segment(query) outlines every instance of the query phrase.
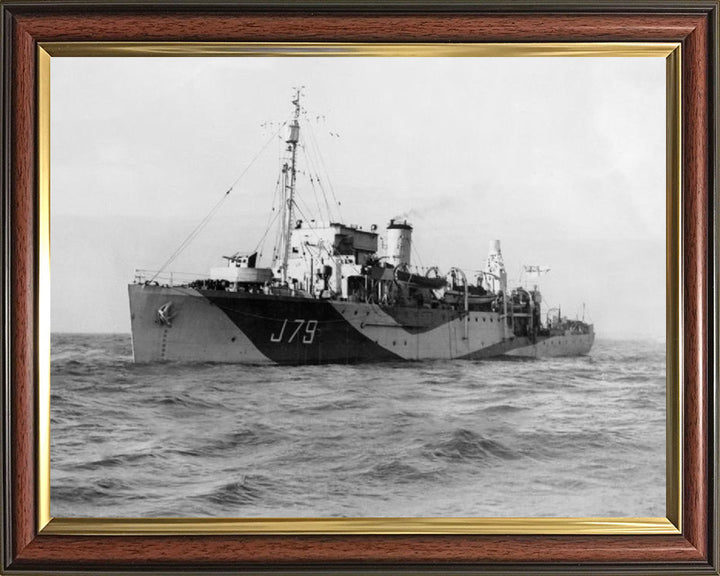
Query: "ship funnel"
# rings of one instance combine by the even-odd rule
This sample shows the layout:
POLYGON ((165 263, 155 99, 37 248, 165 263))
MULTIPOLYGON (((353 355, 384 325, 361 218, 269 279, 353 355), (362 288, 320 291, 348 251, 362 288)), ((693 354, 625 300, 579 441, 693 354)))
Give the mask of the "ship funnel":
POLYGON ((409 266, 410 264, 412 233, 412 226, 404 219, 393 218, 387 227, 386 232, 387 232, 386 261, 390 264, 396 267, 404 265, 409 266))
POLYGON ((500 245, 500 240, 491 240, 489 244, 489 249, 485 271, 488 275, 486 281, 491 291, 496 292, 501 290, 505 293, 507 289, 507 277, 500 245))

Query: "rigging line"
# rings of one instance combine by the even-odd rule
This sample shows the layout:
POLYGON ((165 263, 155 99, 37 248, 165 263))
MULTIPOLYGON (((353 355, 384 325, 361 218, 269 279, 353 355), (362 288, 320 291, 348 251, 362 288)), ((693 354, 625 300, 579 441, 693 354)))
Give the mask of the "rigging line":
POLYGON ((315 156, 317 154, 313 139, 311 137, 307 141, 309 147, 313 154, 313 156, 307 155, 308 165, 314 176, 314 178, 323 197, 324 202, 326 206, 327 218, 329 222, 334 220, 330 205, 328 201, 328 197, 322 184, 319 174, 320 172, 315 156))
POLYGON ((230 189, 234 188, 235 186, 240 180, 247 172, 251 168, 254 163, 262 154, 269 145, 275 138, 280 132, 287 123, 288 122, 282 122, 278 128, 270 137, 262 147, 251 160, 241 174, 235 180, 230 187, 230 189))
POLYGON ((333 217, 331 206, 328 200, 328 196, 323 185, 319 175, 319 172, 315 166, 313 166, 314 174, 314 181, 312 184, 314 188, 315 182, 322 195, 325 206, 325 210, 327 217, 328 222, 337 221, 340 219, 333 217))
POLYGON ((333 208, 329 215, 331 219, 335 219, 339 221, 343 221, 341 213, 339 209, 339 204, 332 188, 332 183, 330 179, 329 174, 325 166, 323 158, 317 138, 317 137, 312 129, 309 130, 311 140, 317 160, 314 160, 316 179, 325 198, 326 203, 330 206, 327 193, 320 177, 322 171, 324 178, 326 177, 328 181, 328 185, 332 194, 334 201, 332 204, 333 208), (334 217, 333 211, 337 213, 337 218, 334 217))
MULTIPOLYGON (((278 173, 271 203, 271 210, 269 211, 264 234, 255 249, 257 251, 266 238, 273 223, 276 220, 280 210, 276 210, 276 204, 279 192, 281 180, 280 170, 281 170, 281 159, 279 155, 278 173)), ((278 138, 279 148, 279 154, 280 154, 282 138, 278 138)), ((259 253, 259 258, 262 258, 262 252, 259 253)))
MULTIPOLYGON (((307 153, 306 145, 301 146, 304 156, 307 163, 309 175, 310 184, 312 189, 319 216, 322 215, 322 209, 319 200, 317 190, 314 184, 314 180, 313 175, 311 171, 311 163, 307 153)), ((327 204, 327 199, 325 203, 327 204)))
POLYGON ((228 197, 231 189, 228 189, 223 196, 215 205, 211 210, 196 227, 185 239, 166 261, 163 264, 151 279, 150 282, 154 281, 180 254, 197 236, 202 229, 210 220, 219 209, 228 197))
POLYGON ((278 175, 274 192, 272 204, 272 208, 268 216, 268 220, 266 224, 265 231, 256 247, 256 251, 261 249, 260 256, 261 258, 264 251, 264 243, 272 227, 282 211, 274 209, 276 204, 279 192, 281 179, 280 175, 278 175))
POLYGON ((331 222, 341 222, 343 218, 340 218, 339 213, 337 217, 333 216, 333 211, 331 208, 332 205, 328 202, 328 196, 325 190, 322 179, 320 178, 319 171, 316 171, 315 175, 315 179, 322 194, 325 202, 328 215, 328 220, 331 222))
POLYGON ((268 215, 268 219, 266 224, 265 231, 257 245, 254 251, 257 251, 263 243, 269 232, 274 222, 280 214, 280 210, 275 210, 275 205, 277 198, 281 180, 280 176, 278 176, 273 196, 271 207, 272 208, 268 215))
MULTIPOLYGON (((305 156, 308 164, 308 168, 313 172, 323 197, 326 208, 328 221, 331 222, 334 220, 326 192, 321 182, 319 175, 320 170, 318 168, 314 158, 308 154, 306 148, 305 152, 305 156)), ((312 139, 306 142, 312 148, 313 146, 312 139)), ((314 189, 314 183, 312 179, 312 173, 311 175, 311 183, 314 189)), ((320 208, 320 214, 322 214, 322 210, 320 208)))
MULTIPOLYGON (((310 185, 313 191, 313 194, 318 210, 319 219, 322 219, 323 211, 320 205, 317 187, 315 185, 314 177, 310 173, 310 185)), ((329 214, 329 208, 326 201, 326 212, 328 215, 328 221, 330 221, 329 214)))
POLYGON ((325 173, 328 177, 328 184, 330 188, 334 202, 337 208, 338 215, 340 216, 339 220, 343 221, 342 215, 342 211, 340 209, 340 205, 335 194, 334 188, 330 180, 328 171, 324 161, 324 158, 318 144, 314 131, 310 125, 309 128, 309 132, 314 143, 320 163, 325 173))
MULTIPOLYGON (((316 173, 315 180, 319 187, 325 204, 326 210, 328 217, 328 221, 332 223, 333 219, 331 216, 331 207, 324 189, 316 173)), ((337 221, 342 221, 339 217, 337 221)))
MULTIPOLYGON (((276 220, 279 216, 280 212, 276 212, 275 215, 268 224, 265 232, 258 243, 255 249, 255 252, 258 252, 263 245, 267 238, 268 234, 276 220)), ((260 256, 262 256, 262 251, 260 251, 260 256)))
MULTIPOLYGON (((298 201, 302 201, 304 207, 308 214, 312 214, 311 210, 306 202, 301 196, 296 194, 295 198, 293 203, 300 213, 304 221, 307 221, 307 218, 300 208, 298 201)), ((295 224, 293 222, 293 227, 295 224)))
POLYGON ((186 238, 175 251, 166 261, 151 280, 151 282, 171 264, 197 236, 214 215, 227 198, 232 190, 260 156, 271 142, 273 141, 285 124, 284 122, 278 129, 262 147, 258 153, 254 156, 246 167, 226 191, 221 198, 206 216, 186 238))

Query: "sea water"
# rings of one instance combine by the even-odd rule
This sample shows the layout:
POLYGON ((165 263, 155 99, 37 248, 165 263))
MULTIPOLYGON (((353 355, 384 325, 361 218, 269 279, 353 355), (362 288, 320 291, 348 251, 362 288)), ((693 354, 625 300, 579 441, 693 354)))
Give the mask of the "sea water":
POLYGON ((633 516, 665 516, 665 349, 664 342, 597 340, 589 356, 532 360, 434 361, 399 363, 291 367, 169 363, 133 364, 130 335, 52 335, 51 386, 51 515, 59 517, 350 517, 633 516))

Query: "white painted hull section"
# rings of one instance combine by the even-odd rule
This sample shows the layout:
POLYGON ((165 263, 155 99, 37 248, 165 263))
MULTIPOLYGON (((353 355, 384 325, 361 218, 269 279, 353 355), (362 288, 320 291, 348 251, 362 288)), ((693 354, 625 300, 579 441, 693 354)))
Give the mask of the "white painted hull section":
POLYGON ((134 360, 139 363, 163 361, 245 363, 257 364, 271 363, 233 323, 225 314, 195 290, 191 288, 129 285, 132 338, 134 360), (172 302, 175 315, 170 326, 165 325, 157 319, 157 310, 168 302, 172 302))
POLYGON ((397 324, 396 320, 377 305, 342 302, 332 303, 343 315, 350 324, 361 333, 384 348, 406 360, 451 359, 463 357, 504 341, 504 331, 503 324, 499 314, 490 312, 469 312, 467 316, 450 320, 451 312, 447 312, 448 321, 426 332, 414 334, 397 324), (465 323, 468 327, 466 338, 465 323))

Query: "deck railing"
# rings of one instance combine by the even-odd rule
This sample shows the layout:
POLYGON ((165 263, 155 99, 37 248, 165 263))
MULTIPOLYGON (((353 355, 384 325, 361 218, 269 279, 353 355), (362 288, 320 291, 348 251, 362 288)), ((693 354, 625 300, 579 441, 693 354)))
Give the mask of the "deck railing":
POLYGON ((177 286, 186 285, 194 280, 210 278, 208 274, 173 271, 162 271, 143 269, 136 269, 134 275, 134 283, 139 284, 143 284, 150 282, 165 286, 177 286))

